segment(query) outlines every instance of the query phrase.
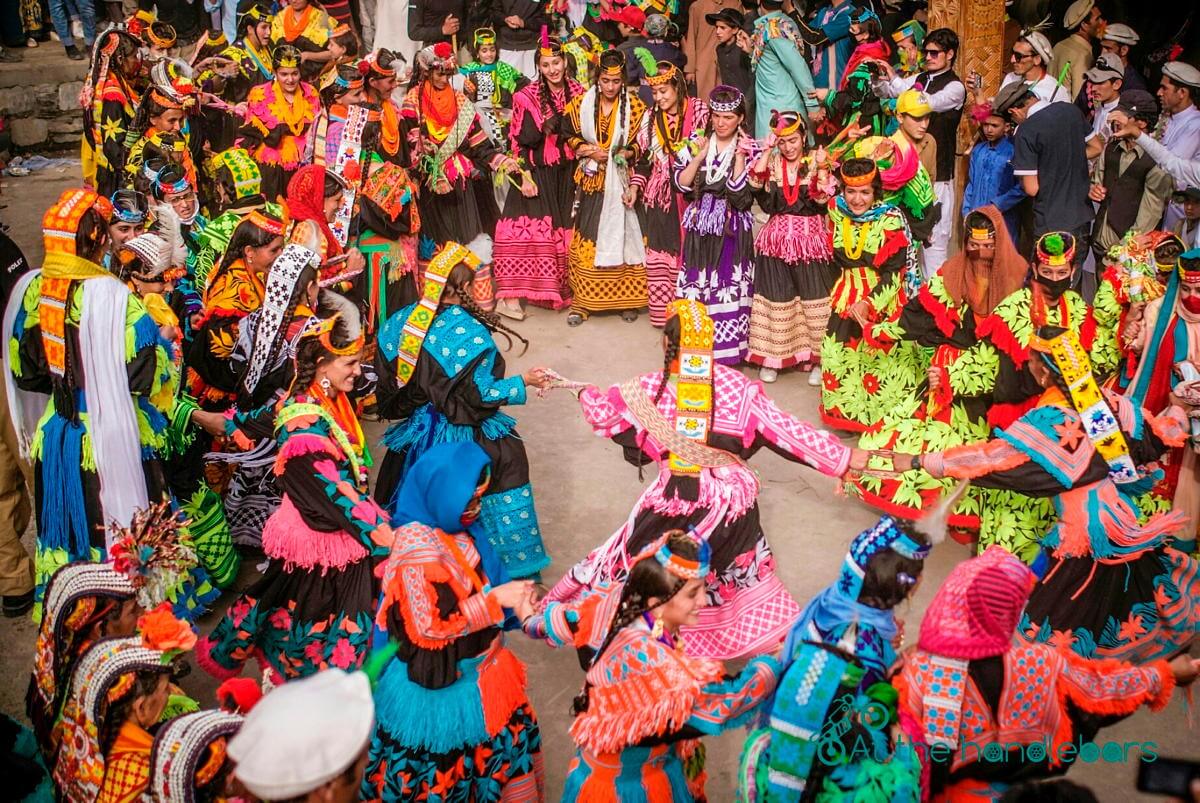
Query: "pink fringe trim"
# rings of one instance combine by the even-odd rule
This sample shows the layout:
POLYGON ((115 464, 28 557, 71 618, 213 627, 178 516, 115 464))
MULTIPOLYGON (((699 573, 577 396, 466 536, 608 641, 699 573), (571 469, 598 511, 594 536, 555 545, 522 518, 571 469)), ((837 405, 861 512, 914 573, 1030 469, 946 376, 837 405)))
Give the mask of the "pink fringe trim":
POLYGON ((366 549, 344 531, 324 532, 310 528, 286 493, 279 507, 268 519, 262 533, 263 550, 268 556, 285 562, 285 569, 290 571, 297 566, 306 569, 320 567, 324 570, 341 568, 364 559, 367 555, 366 549))
POLYGON ((240 669, 229 669, 216 662, 211 655, 213 644, 209 638, 206 636, 199 639, 195 645, 194 652, 196 663, 207 673, 217 679, 223 681, 240 675, 240 669))
POLYGON ((755 250, 759 254, 780 259, 790 264, 819 261, 829 261, 832 257, 831 241, 826 218, 819 216, 803 216, 783 214, 777 214, 770 217, 767 223, 759 232, 755 240, 755 250))
POLYGON ((288 460, 309 454, 320 453, 329 455, 336 460, 342 459, 341 450, 330 440, 319 435, 302 433, 289 437, 277 455, 274 468, 275 475, 281 475, 288 460))

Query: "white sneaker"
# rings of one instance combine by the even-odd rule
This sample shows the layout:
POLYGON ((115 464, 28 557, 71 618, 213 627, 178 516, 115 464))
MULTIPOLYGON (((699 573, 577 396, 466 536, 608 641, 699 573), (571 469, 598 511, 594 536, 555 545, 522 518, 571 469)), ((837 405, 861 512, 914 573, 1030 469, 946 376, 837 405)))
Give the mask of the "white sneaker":
POLYGON ((821 385, 823 380, 822 369, 818 366, 810 370, 808 378, 808 384, 815 387, 821 385))
POLYGON ((777 380, 778 374, 778 370, 764 366, 760 368, 759 377, 762 382, 767 383, 773 383, 777 380))

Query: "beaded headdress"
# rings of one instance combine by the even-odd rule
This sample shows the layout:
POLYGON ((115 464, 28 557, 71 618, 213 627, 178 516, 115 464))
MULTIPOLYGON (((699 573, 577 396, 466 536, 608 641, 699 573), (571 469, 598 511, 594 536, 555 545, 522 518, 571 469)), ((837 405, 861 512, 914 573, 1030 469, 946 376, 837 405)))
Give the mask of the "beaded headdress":
MULTIPOLYGON (((69 189, 64 191, 56 203, 47 210, 43 217, 43 238, 46 253, 61 253, 74 255, 78 230, 83 215, 90 209, 95 209, 105 223, 110 221, 114 213, 113 203, 89 189, 69 189)), ((137 222, 144 220, 145 214, 143 210, 141 219, 137 222)))
MULTIPOLYGON (((676 391, 675 431, 681 436, 704 443, 711 424, 713 397, 713 345, 716 326, 703 305, 695 300, 681 299, 671 302, 666 308, 666 318, 679 317, 680 341, 678 359, 678 380, 676 391)), ((668 465, 671 473, 697 475, 701 470, 700 466, 685 460, 680 456, 671 452, 668 465)))
POLYGON ((710 566, 711 548, 707 541, 699 537, 693 528, 687 535, 698 543, 698 555, 696 559, 686 558, 671 551, 669 537, 662 539, 662 544, 654 553, 655 559, 672 575, 683 580, 702 579, 708 575, 710 566))
POLYGON ((171 720, 161 727, 155 737, 150 757, 151 773, 150 790, 157 800, 178 803, 194 803, 196 787, 203 787, 212 782, 226 762, 226 743, 241 727, 244 718, 240 715, 223 711, 206 710, 188 713, 171 720))
POLYGON ((150 77, 151 81, 150 96, 162 108, 185 110, 195 106, 197 98, 197 89, 189 74, 190 70, 186 64, 178 64, 171 60, 164 60, 156 63, 151 69, 150 77))
POLYGON ((175 46, 177 39, 176 30, 170 24, 156 20, 142 30, 142 34, 148 45, 165 50, 175 46))
POLYGON ((781 111, 773 110, 770 119, 770 128, 775 135, 780 138, 805 131, 805 124, 804 117, 795 111, 781 111))
POLYGON ((679 68, 674 64, 668 61, 658 61, 654 63, 655 71, 646 70, 645 83, 650 86, 657 86, 669 83, 677 78, 680 73, 679 68))
POLYGON ((272 52, 271 57, 276 70, 286 68, 300 68, 301 64, 301 52, 294 46, 285 44, 278 47, 272 52))
POLYGON ((1051 232, 1044 234, 1036 243, 1036 254, 1039 263, 1050 266, 1061 266, 1073 263, 1076 249, 1076 241, 1073 235, 1066 232, 1051 232))
POLYGON ((1139 479, 1139 474, 1129 451, 1129 446, 1112 409, 1103 396, 1092 372, 1091 362, 1076 333, 1069 329, 1047 340, 1036 333, 1030 337, 1030 348, 1040 353, 1047 364, 1063 378, 1071 405, 1078 413, 1086 434, 1098 453, 1103 457, 1108 465, 1110 478, 1117 483, 1133 482, 1139 479))
POLYGON ((280 205, 279 215, 266 210, 255 209, 246 217, 252 224, 261 229, 276 236, 283 236, 290 222, 286 205, 280 205))
POLYGON ((624 52, 617 50, 609 50, 602 52, 599 59, 600 75, 610 77, 623 77, 626 60, 624 52))
POLYGON ((160 203, 155 208, 156 221, 153 230, 136 236, 121 246, 117 254, 123 262, 132 262, 135 256, 141 263, 143 269, 134 276, 145 281, 161 278, 167 280, 179 278, 181 270, 186 271, 187 250, 181 233, 179 216, 170 205, 160 203))
POLYGON ((357 325, 358 333, 347 345, 339 347, 332 343, 332 334, 339 320, 354 327, 353 316, 339 312, 327 317, 315 316, 309 319, 301 335, 303 337, 317 337, 326 351, 337 356, 349 356, 359 354, 365 345, 365 337, 360 324, 357 325))
POLYGON ((738 88, 723 84, 715 87, 710 93, 708 103, 710 111, 717 113, 737 113, 745 100, 743 94, 738 88), (729 94, 729 100, 717 100, 718 96, 729 94))
POLYGON ((254 331, 247 367, 243 379, 243 387, 250 393, 254 392, 262 376, 277 355, 279 333, 286 325, 286 320, 299 278, 307 267, 318 267, 320 260, 317 253, 299 244, 287 243, 272 264, 268 272, 263 297, 254 331))
POLYGON ((114 569, 130 578, 140 605, 147 611, 166 601, 197 563, 197 554, 180 534, 187 523, 165 501, 139 510, 134 515, 128 528, 113 526, 109 554, 114 569))
POLYGON ((210 164, 214 173, 218 173, 222 170, 226 171, 232 181, 235 198, 239 199, 251 197, 260 194, 262 181, 261 171, 257 163, 244 148, 230 148, 220 152, 213 157, 210 164))
POLYGON ((396 64, 400 59, 390 50, 382 48, 370 54, 359 63, 359 71, 365 78, 376 77, 387 78, 396 76, 396 64))
POLYGON ((550 38, 548 27, 544 24, 540 29, 538 56, 562 56, 562 48, 561 43, 550 38))
POLYGON ((412 378, 422 346, 439 308, 449 274, 456 265, 464 263, 474 271, 480 266, 480 260, 470 249, 456 242, 449 241, 434 256, 426 269, 421 298, 410 313, 401 332, 397 352, 396 379, 399 387, 404 387, 412 378))
POLYGON ((438 69, 448 72, 457 72, 457 64, 455 54, 449 42, 439 42, 434 45, 428 46, 419 51, 416 56, 417 64, 426 72, 438 69))
POLYGON ((862 175, 854 176, 847 175, 844 168, 839 173, 842 182, 848 187, 859 187, 871 185, 878 174, 878 168, 876 164, 870 171, 862 175))

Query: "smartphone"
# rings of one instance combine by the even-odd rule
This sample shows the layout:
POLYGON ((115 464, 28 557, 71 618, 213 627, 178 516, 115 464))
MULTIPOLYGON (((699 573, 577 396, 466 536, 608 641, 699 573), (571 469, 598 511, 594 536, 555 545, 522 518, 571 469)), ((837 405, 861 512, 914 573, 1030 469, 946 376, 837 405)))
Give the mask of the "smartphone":
POLYGON ((1200 777, 1200 762, 1176 759, 1159 756, 1155 761, 1140 761, 1136 787, 1138 791, 1150 794, 1176 797, 1186 800, 1190 799, 1190 783, 1200 777))

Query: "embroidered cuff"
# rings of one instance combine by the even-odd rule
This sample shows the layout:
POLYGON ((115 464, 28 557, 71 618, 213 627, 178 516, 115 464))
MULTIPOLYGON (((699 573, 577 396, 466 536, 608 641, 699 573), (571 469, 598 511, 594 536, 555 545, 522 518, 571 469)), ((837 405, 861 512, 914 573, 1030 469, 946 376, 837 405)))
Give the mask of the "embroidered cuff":
POLYGON ((503 621, 503 612, 498 603, 496 603, 492 595, 479 593, 467 598, 460 603, 460 609, 467 621, 469 632, 475 632, 486 628, 492 625, 497 625, 503 621))

